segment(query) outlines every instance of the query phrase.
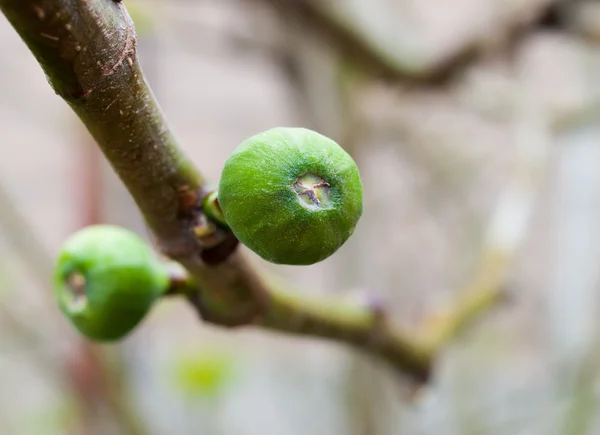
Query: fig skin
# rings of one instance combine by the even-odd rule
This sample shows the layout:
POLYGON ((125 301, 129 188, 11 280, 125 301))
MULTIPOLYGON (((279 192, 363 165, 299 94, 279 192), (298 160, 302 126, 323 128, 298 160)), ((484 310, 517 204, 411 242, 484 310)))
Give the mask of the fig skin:
POLYGON ((294 265, 310 265, 326 259, 339 249, 353 233, 362 213, 362 183, 357 165, 348 153, 334 141, 319 133, 304 128, 286 127, 277 127, 258 134, 242 142, 227 159, 222 172, 218 190, 218 200, 227 224, 241 242, 264 259, 272 263, 294 265))
POLYGON ((94 341, 113 341, 122 338, 137 326, 149 311, 155 301, 162 295, 169 285, 169 278, 165 269, 149 246, 135 233, 120 227, 108 225, 94 225, 75 232, 64 243, 55 266, 54 283, 54 293, 60 309, 76 329, 85 336, 94 341))

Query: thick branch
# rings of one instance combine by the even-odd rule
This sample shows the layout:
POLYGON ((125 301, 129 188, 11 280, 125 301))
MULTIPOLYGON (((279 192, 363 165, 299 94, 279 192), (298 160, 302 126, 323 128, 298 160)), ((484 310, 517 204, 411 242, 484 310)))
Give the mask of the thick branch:
POLYGON ((2 0, 0 4, 4 13, 41 64, 55 92, 66 101, 89 129, 118 174, 126 185, 158 237, 173 243, 183 243, 188 238, 189 224, 179 218, 178 211, 182 206, 178 192, 185 188, 195 192, 202 186, 202 180, 191 168, 191 164, 178 148, 145 82, 136 57, 136 37, 132 23, 122 3, 107 0, 93 1, 2 0))
POLYGON ((211 320, 220 323, 246 322, 248 317, 258 311, 255 295, 261 290, 257 279, 248 279, 249 271, 241 271, 242 267, 233 261, 203 273, 208 268, 205 263, 219 262, 230 254, 238 243, 230 234, 217 229, 206 233, 207 224, 199 210, 205 192, 202 178, 177 145, 155 100, 145 81, 137 58, 135 29, 123 3, 109 0, 0 0, 1 9, 40 63, 56 93, 64 99, 84 123, 133 197, 157 239, 161 249, 187 267, 207 291, 202 298, 208 310, 214 304, 228 303, 229 312, 210 315, 211 320), (224 272, 227 280, 221 279, 224 272))
POLYGON ((89 130, 138 205, 163 252, 181 264, 197 285, 191 287, 187 277, 174 275, 173 292, 184 292, 205 320, 223 326, 258 325, 275 330, 339 340, 381 356, 397 368, 420 380, 427 379, 434 352, 424 351, 418 340, 405 336, 390 324, 379 308, 370 306, 347 306, 339 301, 317 300, 300 292, 284 292, 264 282, 236 250, 237 241, 230 232, 211 223, 202 212, 202 202, 207 194, 201 177, 178 147, 144 79, 136 54, 136 39, 133 25, 122 3, 111 0, 0 0, 0 8, 39 61, 55 91, 67 102, 89 130))

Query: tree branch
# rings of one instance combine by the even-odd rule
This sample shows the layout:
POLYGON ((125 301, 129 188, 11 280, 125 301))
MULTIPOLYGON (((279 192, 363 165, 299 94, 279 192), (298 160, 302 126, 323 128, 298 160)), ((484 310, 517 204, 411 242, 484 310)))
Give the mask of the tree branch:
MULTIPOLYGON (((430 85, 443 84, 451 80, 466 67, 481 56, 489 47, 484 38, 479 37, 468 39, 434 59, 415 62, 414 58, 397 53, 391 53, 379 43, 371 40, 351 25, 332 13, 323 0, 253 0, 267 5, 289 21, 302 23, 310 32, 318 34, 326 44, 332 46, 346 57, 372 74, 390 82, 403 82, 419 85, 430 85)), ((507 40, 519 39, 527 28, 538 19, 553 4, 552 0, 545 0, 537 4, 524 7, 522 12, 507 20, 500 34, 507 40)), ((390 45, 394 46, 395 42, 391 40, 390 45)))
POLYGON ((236 249, 238 242, 228 230, 212 223, 203 213, 202 204, 209 191, 200 175, 178 146, 144 78, 136 55, 136 37, 133 24, 122 2, 111 0, 0 0, 0 8, 40 63, 56 93, 66 101, 88 129, 137 204, 163 253, 182 265, 196 284, 192 291, 188 279, 179 275, 173 287, 174 292, 183 290, 205 321, 222 326, 256 325, 275 330, 339 340, 379 355, 397 368, 421 381, 427 379, 436 349, 425 351, 419 340, 402 334, 389 321, 380 308, 371 304, 351 306, 336 300, 317 300, 300 292, 283 291, 263 280, 236 249))
POLYGON ((435 352, 430 352, 423 346, 420 338, 403 333, 390 319, 383 303, 373 298, 367 298, 362 302, 343 299, 339 297, 306 295, 299 290, 293 290, 281 285, 272 285, 270 292, 269 308, 263 317, 254 322, 267 328, 284 332, 326 338, 335 337, 347 343, 381 357, 397 369, 411 373, 414 379, 420 382, 426 382, 429 378, 435 352))

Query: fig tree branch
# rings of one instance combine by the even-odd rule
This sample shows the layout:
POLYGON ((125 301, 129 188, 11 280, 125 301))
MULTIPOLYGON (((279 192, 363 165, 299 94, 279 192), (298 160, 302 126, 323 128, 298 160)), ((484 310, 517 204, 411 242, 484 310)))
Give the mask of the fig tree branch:
POLYGON ((279 331, 337 340, 380 356, 399 370, 419 380, 427 379, 437 349, 424 348, 419 340, 398 330, 377 304, 347 306, 334 299, 316 299, 301 292, 282 291, 262 278, 240 253, 237 240, 227 229, 215 225, 204 214, 202 205, 210 190, 192 163, 179 147, 145 80, 137 58, 135 29, 123 3, 113 0, 0 0, 0 8, 41 65, 54 91, 66 102, 87 128, 137 204, 162 253, 181 265, 197 285, 192 292, 184 281, 185 294, 205 322, 227 327, 256 325, 279 331))

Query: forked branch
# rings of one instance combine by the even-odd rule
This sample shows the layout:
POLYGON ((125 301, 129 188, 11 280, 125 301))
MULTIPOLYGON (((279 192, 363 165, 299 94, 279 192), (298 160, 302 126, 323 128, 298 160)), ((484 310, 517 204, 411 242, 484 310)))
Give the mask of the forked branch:
MULTIPOLYGON (((380 356, 399 370, 423 382, 428 378, 436 349, 423 345, 421 340, 400 332, 380 308, 372 304, 352 305, 333 299, 315 299, 300 292, 286 291, 270 284, 251 267, 236 248, 239 243, 231 233, 212 224, 202 210, 203 200, 209 193, 201 176, 177 144, 145 80, 137 58, 135 29, 123 3, 112 0, 0 0, 0 8, 41 65, 54 91, 65 100, 85 125, 136 202, 161 251, 184 267, 190 278, 178 277, 179 286, 197 309, 205 321, 222 326, 256 325, 274 330, 341 341, 380 356)), ((476 310, 483 311, 493 302, 493 298, 476 310)))

